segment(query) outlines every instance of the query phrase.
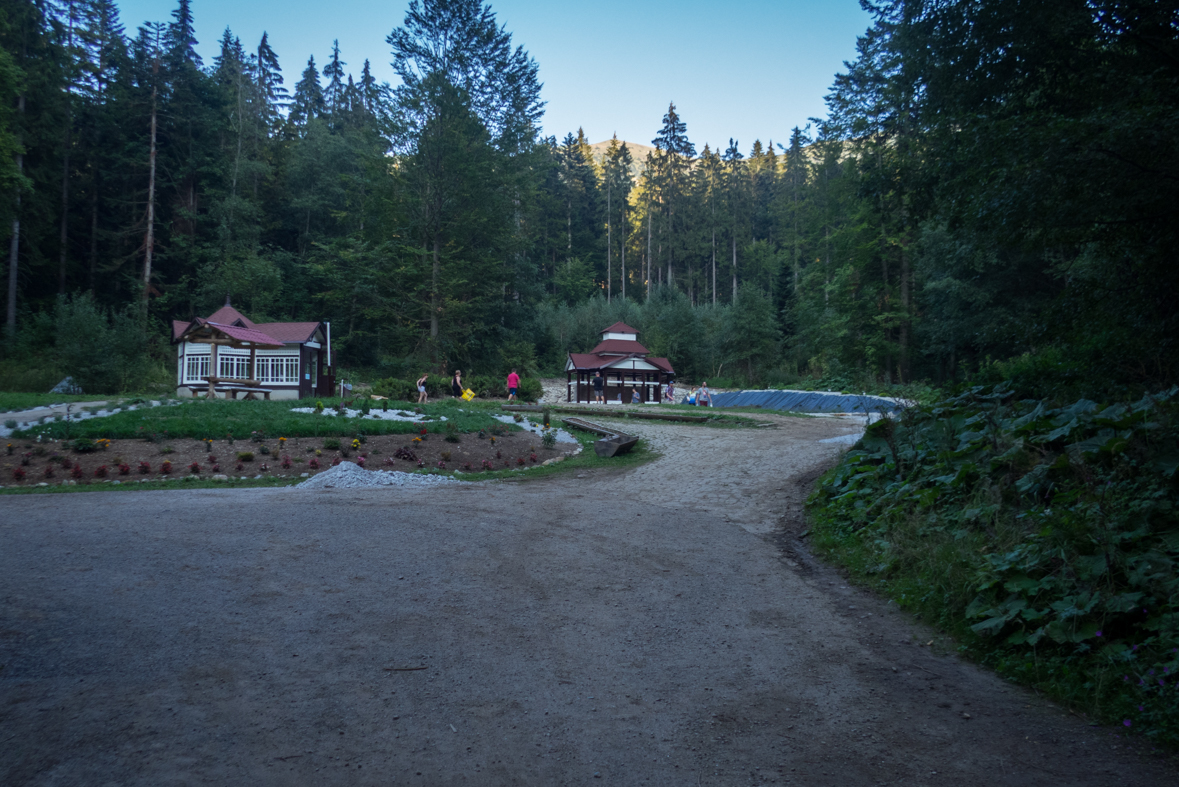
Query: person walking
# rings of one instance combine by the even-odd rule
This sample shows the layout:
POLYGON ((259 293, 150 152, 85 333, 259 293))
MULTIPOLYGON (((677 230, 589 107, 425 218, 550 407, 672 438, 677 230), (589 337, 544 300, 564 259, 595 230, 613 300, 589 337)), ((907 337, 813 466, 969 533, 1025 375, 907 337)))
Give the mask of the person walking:
POLYGON ((452 394, 455 398, 461 398, 463 394, 463 390, 461 378, 461 370, 456 370, 451 382, 452 394))
POLYGON ((640 391, 637 386, 631 389, 631 404, 640 404, 641 400, 640 391))
POLYGON ((426 384, 428 373, 424 373, 416 382, 417 388, 419 394, 418 399, 418 404, 426 404, 428 399, 426 384))
POLYGON ((594 399, 595 403, 605 404, 604 393, 604 379, 601 374, 600 370, 595 373, 593 380, 594 399))
POLYGON ((711 407, 711 396, 705 380, 697 393, 696 402, 696 406, 702 406, 711 407))
POLYGON ((667 402, 675 404, 674 381, 675 380, 669 379, 664 389, 664 397, 667 402))
POLYGON ((517 392, 520 384, 520 380, 516 368, 512 368, 511 372, 507 377, 508 401, 517 401, 517 392))

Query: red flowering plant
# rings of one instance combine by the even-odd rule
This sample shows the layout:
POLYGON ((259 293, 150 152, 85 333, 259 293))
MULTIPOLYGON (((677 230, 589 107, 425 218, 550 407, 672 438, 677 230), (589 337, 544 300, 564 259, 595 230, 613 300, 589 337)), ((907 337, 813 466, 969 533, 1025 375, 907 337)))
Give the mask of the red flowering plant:
POLYGON ((138 464, 138 472, 141 474, 151 474, 151 468, 150 464, 146 461, 140 461, 138 464))
POLYGON ((318 458, 313 457, 308 461, 309 468, 313 470, 317 470, 321 467, 318 458))
POLYGON ((118 472, 120 476, 125 476, 130 474, 131 469, 129 465, 125 463, 120 463, 118 466, 118 472))
POLYGON ((108 473, 108 467, 105 465, 101 465, 94 469, 94 476, 98 478, 105 478, 108 473))
POLYGON ((292 465, 291 459, 288 455, 284 455, 281 460, 281 464, 284 469, 290 469, 292 465))
POLYGON ((517 465, 520 466, 525 465, 525 459, 522 457, 518 457, 517 460, 517 465))
POLYGON ((172 463, 168 460, 166 460, 160 464, 160 473, 166 475, 172 473, 172 463))
POLYGON ((199 462, 194 461, 189 465, 189 469, 191 473, 195 474, 199 474, 201 472, 201 468, 199 462))
POLYGON ((21 466, 17 466, 12 469, 12 473, 14 480, 19 481, 17 482, 23 481, 26 477, 26 472, 21 466))
POLYGON ((43 474, 45 478, 53 478, 55 474, 53 465, 51 464, 44 467, 43 474))
POLYGON ((538 462, 538 458, 535 453, 531 453, 533 454, 530 454, 530 461, 534 463, 538 462))
POLYGON ((71 474, 72 478, 76 480, 80 480, 84 477, 84 473, 81 466, 78 464, 74 464, 71 470, 71 474))
POLYGON ((364 456, 359 456, 356 461, 356 464, 361 468, 365 468, 366 460, 364 456))

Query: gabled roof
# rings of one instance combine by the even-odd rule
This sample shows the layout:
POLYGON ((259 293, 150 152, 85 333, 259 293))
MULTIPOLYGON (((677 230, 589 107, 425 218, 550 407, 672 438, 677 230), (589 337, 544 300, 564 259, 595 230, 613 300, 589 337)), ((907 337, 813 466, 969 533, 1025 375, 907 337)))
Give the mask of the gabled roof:
POLYGON ((663 357, 648 357, 643 360, 669 373, 674 374, 674 370, 667 358, 663 357))
POLYGON ((320 324, 316 322, 295 322, 291 323, 271 323, 257 324, 252 327, 264 332, 273 337, 287 343, 302 343, 311 341, 320 324))
POLYGON ((591 354, 621 354, 625 355, 634 354, 646 355, 650 352, 637 341, 610 339, 601 342, 591 350, 591 354))
POLYGON ((629 333, 637 335, 638 331, 622 322, 616 322, 616 323, 600 332, 603 333, 629 333))
POLYGON ((208 322, 215 323, 221 325, 233 325, 237 324, 246 328, 256 328, 255 324, 246 318, 239 312, 227 303, 207 318, 208 322))

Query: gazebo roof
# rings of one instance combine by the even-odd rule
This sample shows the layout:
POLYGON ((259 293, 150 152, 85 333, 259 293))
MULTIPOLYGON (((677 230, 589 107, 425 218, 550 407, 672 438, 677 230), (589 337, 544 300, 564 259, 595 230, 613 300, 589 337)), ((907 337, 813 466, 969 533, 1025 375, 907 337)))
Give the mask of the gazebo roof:
POLYGON ((601 342, 591 350, 591 354, 624 355, 636 354, 646 356, 650 351, 637 341, 612 339, 608 339, 601 342))
POLYGON ((616 323, 605 329, 600 333, 629 333, 637 335, 639 330, 629 326, 622 322, 616 322, 616 323))

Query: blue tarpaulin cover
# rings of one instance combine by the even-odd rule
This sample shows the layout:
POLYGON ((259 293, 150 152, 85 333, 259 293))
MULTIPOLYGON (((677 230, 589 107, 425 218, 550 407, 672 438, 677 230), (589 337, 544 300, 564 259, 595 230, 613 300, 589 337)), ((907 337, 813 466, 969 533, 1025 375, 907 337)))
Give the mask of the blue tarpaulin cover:
MULTIPOLYGON (((825 392, 786 390, 752 390, 726 393, 712 393, 713 407, 746 407, 759 406, 763 409, 783 410, 797 412, 838 413, 896 413, 905 408, 904 402, 886 397, 825 392)), ((686 396, 681 403, 690 404, 686 396)))

